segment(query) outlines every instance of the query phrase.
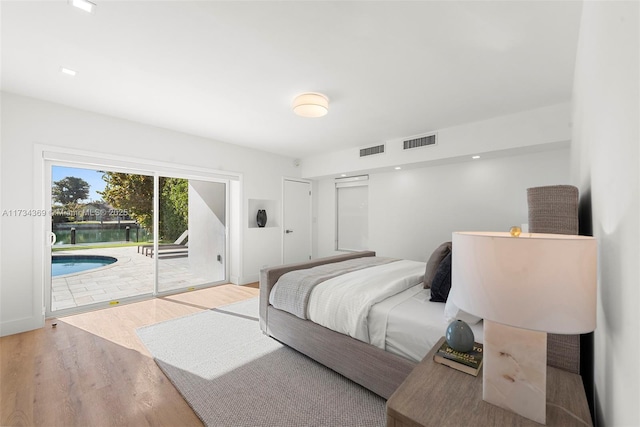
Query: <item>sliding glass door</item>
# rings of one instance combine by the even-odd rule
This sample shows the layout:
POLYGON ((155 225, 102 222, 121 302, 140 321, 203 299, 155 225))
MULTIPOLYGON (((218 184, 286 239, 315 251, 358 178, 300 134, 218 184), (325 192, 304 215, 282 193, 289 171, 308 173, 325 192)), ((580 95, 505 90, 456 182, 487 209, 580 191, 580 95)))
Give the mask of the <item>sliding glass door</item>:
POLYGON ((67 166, 53 164, 50 169, 51 175, 51 235, 53 243, 50 250, 50 262, 51 282, 48 306, 50 313, 94 305, 117 304, 122 300, 154 293, 154 266, 152 260, 141 255, 142 246, 153 241, 153 176, 137 173, 125 173, 86 167, 67 166))
POLYGON ((227 186, 225 182, 217 182, 162 176, 159 179, 159 211, 158 219, 159 241, 157 249, 158 275, 158 293, 171 292, 224 282, 226 277, 227 229, 227 186))
POLYGON ((47 316, 57 315, 118 304, 125 301, 219 284, 227 282, 228 180, 176 174, 172 176, 105 166, 95 167, 75 163, 47 162, 48 171, 51 244, 47 250, 45 271, 47 316))

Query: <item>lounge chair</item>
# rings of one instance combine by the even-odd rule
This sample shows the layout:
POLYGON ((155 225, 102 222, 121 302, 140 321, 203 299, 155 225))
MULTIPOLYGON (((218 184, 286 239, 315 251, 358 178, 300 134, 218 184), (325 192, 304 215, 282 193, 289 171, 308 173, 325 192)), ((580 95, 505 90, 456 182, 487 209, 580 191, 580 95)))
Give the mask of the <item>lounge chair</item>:
MULTIPOLYGON (((158 245, 158 253, 160 257, 166 256, 167 257, 171 256, 172 257, 188 256, 188 242, 186 242, 188 235, 188 230, 185 230, 173 243, 161 244, 158 245)), ((138 245, 138 253, 142 253, 146 256, 153 257, 154 249, 154 245, 151 244, 138 245)))

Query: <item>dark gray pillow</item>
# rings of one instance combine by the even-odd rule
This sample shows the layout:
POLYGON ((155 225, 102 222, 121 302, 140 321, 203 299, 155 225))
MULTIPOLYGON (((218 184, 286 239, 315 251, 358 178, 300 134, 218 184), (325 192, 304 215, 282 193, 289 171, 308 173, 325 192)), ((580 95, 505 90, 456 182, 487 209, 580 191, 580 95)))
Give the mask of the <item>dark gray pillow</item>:
POLYGON ((426 267, 423 285, 423 288, 426 289, 430 288, 438 268, 443 259, 451 252, 452 248, 452 242, 449 241, 442 244, 436 248, 432 254, 427 262, 426 267))
POLYGON ((430 301, 435 302, 446 302, 451 288, 451 268, 452 254, 451 252, 441 261, 431 285, 431 296, 430 301))

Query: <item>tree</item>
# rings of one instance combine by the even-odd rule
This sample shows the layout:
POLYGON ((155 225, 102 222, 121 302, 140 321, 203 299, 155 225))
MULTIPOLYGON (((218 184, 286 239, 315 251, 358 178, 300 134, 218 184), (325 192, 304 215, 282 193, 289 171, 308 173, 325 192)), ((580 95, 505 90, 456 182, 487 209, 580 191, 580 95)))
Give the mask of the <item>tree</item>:
MULTIPOLYGON (((153 232, 153 177, 149 176, 111 172, 104 172, 102 177, 106 184, 105 189, 98 193, 114 208, 124 210, 142 226, 150 232, 153 232)), ((160 195, 159 218, 160 231, 159 236, 160 240, 173 241, 188 228, 188 179, 159 177, 160 195)))
POLYGON ((114 172, 103 172, 102 178, 106 184, 104 190, 98 192, 108 204, 117 209, 126 210, 130 217, 135 219, 140 225, 151 232, 153 228, 153 177, 143 175, 114 172))
POLYGON ((161 176, 160 181, 161 194, 160 201, 160 237, 162 240, 175 241, 188 227, 188 180, 177 178, 162 178, 161 176))
POLYGON ((71 204, 76 204, 78 201, 88 199, 90 185, 83 179, 75 177, 66 177, 58 181, 55 181, 52 186, 52 193, 53 199, 64 206, 68 206, 71 204))

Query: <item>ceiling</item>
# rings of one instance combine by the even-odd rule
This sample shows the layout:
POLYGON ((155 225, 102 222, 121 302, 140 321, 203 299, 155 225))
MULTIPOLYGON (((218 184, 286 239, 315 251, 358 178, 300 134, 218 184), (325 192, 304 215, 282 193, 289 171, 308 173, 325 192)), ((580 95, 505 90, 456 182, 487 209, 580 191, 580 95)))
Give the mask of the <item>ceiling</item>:
POLYGON ((108 115, 297 158, 357 146, 362 146, 570 100, 581 9, 581 1, 410 1, 341 2, 299 1, 93 1, 98 5, 91 15, 58 0, 1 2, 1 86, 3 90, 108 115), (330 98, 329 114, 321 118, 302 118, 293 114, 290 103, 297 94, 310 91, 322 92, 330 98), (78 71, 76 78, 60 73, 61 66, 78 71))

